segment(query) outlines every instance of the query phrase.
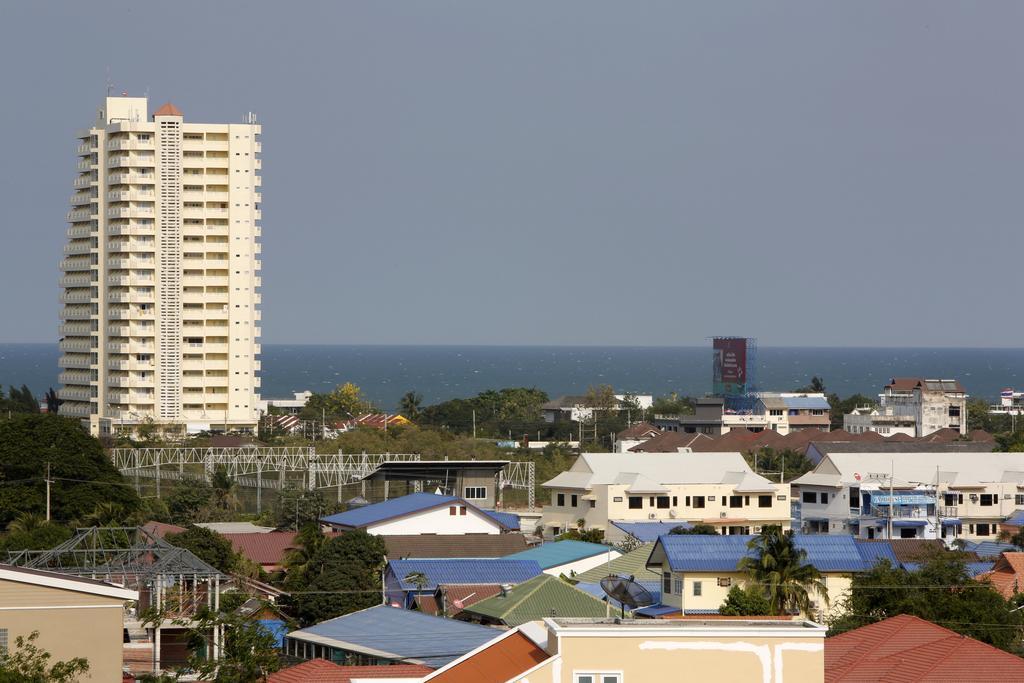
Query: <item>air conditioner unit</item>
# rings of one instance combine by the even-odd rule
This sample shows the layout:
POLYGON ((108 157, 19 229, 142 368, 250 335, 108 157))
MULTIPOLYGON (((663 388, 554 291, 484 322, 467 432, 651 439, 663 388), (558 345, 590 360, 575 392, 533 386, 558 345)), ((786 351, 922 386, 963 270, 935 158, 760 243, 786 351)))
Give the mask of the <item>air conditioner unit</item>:
POLYGON ((969 499, 973 502, 977 502, 979 497, 978 494, 970 494, 969 499))
POLYGON ((758 526, 752 527, 755 534, 761 533, 762 529, 762 527, 758 526))
POLYGON ((652 520, 656 519, 657 517, 656 513, 649 513, 648 518, 652 520))
POLYGON ((674 519, 676 518, 678 513, 675 509, 671 509, 670 511, 669 509, 669 514, 670 518, 674 519))
POLYGON ((1010 495, 1012 494, 1003 494, 1002 499, 1005 500, 1010 500, 1012 496, 1010 495))

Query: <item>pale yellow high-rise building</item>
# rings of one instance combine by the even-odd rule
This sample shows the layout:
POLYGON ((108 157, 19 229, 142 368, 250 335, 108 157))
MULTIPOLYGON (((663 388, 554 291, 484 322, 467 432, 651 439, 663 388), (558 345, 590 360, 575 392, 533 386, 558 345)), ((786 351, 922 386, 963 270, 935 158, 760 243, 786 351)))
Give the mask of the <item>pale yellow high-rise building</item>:
POLYGON ((178 430, 252 430, 258 422, 260 307, 261 128, 250 114, 246 123, 203 124, 186 122, 181 111, 168 102, 149 115, 147 98, 107 96, 92 127, 78 131, 78 162, 62 270, 60 413, 86 421, 93 433, 130 429, 149 421, 178 430))

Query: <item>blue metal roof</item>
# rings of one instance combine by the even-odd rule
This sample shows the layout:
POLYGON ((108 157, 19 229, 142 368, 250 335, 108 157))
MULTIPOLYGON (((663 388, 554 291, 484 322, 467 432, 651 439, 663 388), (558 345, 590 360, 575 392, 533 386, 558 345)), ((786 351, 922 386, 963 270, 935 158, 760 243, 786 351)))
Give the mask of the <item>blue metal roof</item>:
POLYGON ((1020 526, 1024 526, 1024 510, 1016 510, 1009 516, 1005 519, 1004 523, 1009 525, 1020 526))
POLYGON ((353 528, 363 528, 369 525, 415 513, 454 503, 467 506, 487 515, 506 528, 515 530, 519 529, 518 517, 509 513, 501 513, 480 509, 460 497, 427 493, 414 493, 386 501, 357 508, 321 518, 322 522, 335 526, 353 528), (506 522, 509 515, 514 518, 515 527, 509 526, 506 522))
POLYGON ((535 560, 523 559, 514 559, 507 557, 488 559, 418 559, 392 560, 388 562, 387 572, 391 573, 402 590, 421 590, 414 582, 405 581, 405 577, 413 573, 423 573, 428 581, 423 590, 434 591, 438 584, 518 584, 542 573, 539 565, 535 560))
POLYGON ((430 493, 414 493, 378 503, 356 508, 322 518, 322 522, 338 526, 344 526, 354 528, 361 528, 368 525, 461 500, 453 496, 438 495, 430 493))
POLYGON ((383 606, 377 606, 329 620, 301 630, 289 633, 288 637, 301 639, 306 635, 314 635, 335 643, 318 642, 351 651, 368 652, 384 659, 390 658, 423 663, 428 666, 439 668, 494 638, 497 633, 493 629, 452 619, 440 618, 413 611, 383 606))
POLYGON ((961 526, 962 524, 961 519, 951 518, 942 518, 942 526, 961 526))
POLYGON ((516 531, 520 530, 520 519, 518 515, 511 513, 485 509, 480 509, 480 511, 495 520, 507 529, 516 531))
POLYGON ((966 564, 966 566, 968 572, 971 577, 975 577, 981 574, 992 570, 994 566, 994 562, 970 562, 966 564))
POLYGON ((781 397, 788 409, 817 409, 826 410, 830 409, 830 405, 825 397, 781 397))
POLYGON ((656 541, 658 537, 669 532, 676 527, 682 527, 687 529, 692 528, 692 524, 688 522, 678 521, 631 522, 612 520, 611 524, 640 541, 644 543, 650 543, 656 541))
POLYGON ((1003 552, 1009 551, 1011 552, 1021 550, 1012 544, 988 541, 975 542, 969 541, 965 543, 964 550, 975 553, 981 557, 997 557, 1003 552))
POLYGON ((514 560, 534 560, 545 570, 583 559, 607 553, 615 549, 605 545, 574 540, 564 540, 542 544, 526 550, 507 556, 503 559, 514 560))
MULTIPOLYGON (((664 535, 658 538, 658 545, 664 550, 670 566, 675 571, 735 571, 741 558, 755 555, 746 544, 756 536, 744 535, 721 536, 717 535, 664 535)), ((871 566, 859 552, 852 536, 824 534, 795 534, 794 539, 798 547, 806 551, 808 562, 823 572, 850 572, 867 570, 871 566)))
POLYGON ((855 543, 857 548, 868 567, 872 567, 882 560, 886 560, 894 567, 899 567, 900 563, 896 557, 891 545, 888 541, 874 540, 869 541, 855 539, 855 543))

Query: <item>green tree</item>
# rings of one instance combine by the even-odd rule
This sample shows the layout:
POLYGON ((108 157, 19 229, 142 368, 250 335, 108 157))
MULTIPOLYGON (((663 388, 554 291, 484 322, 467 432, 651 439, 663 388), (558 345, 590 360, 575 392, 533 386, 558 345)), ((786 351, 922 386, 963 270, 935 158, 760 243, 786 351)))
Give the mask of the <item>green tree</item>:
POLYGON ((335 505, 330 504, 320 490, 310 490, 300 487, 293 483, 289 483, 285 488, 281 490, 274 503, 263 518, 267 524, 278 529, 300 530, 310 523, 316 523, 321 517, 334 511, 335 505))
POLYGON ((575 529, 570 529, 558 536, 558 540, 575 540, 600 544, 604 543, 604 531, 600 529, 585 529, 585 520, 579 518, 575 529))
POLYGON ((46 522, 43 516, 28 513, 14 520, 8 527, 8 531, 0 540, 0 549, 8 551, 31 550, 43 550, 52 548, 69 539, 73 533, 68 527, 52 522, 46 522), (34 519, 42 520, 41 524, 35 524, 27 520, 24 526, 18 522, 22 518, 30 515, 34 519))
POLYGON ((87 659, 79 657, 65 661, 51 662, 53 656, 35 643, 39 636, 39 631, 33 631, 27 637, 18 635, 15 641, 15 648, 0 653, 0 683, 72 683, 88 673, 90 667, 87 659))
POLYGON ((830 623, 830 633, 840 633, 900 614, 910 614, 1016 654, 1021 646, 1021 635, 1024 630, 1024 611, 1013 611, 1014 605, 1006 600, 986 582, 974 580, 968 571, 965 557, 959 552, 940 552, 922 562, 919 569, 910 572, 882 560, 869 571, 854 575, 848 597, 837 612, 839 616, 830 623))
POLYGON ((313 393, 300 413, 300 418, 307 420, 319 421, 325 416, 331 419, 350 419, 368 411, 368 404, 362 395, 361 389, 350 381, 336 387, 331 392, 324 394, 313 393))
POLYGON ((416 420, 419 416, 422 399, 422 395, 414 391, 410 391, 403 395, 399 403, 399 412, 407 418, 411 420, 416 420))
POLYGON ((806 560, 806 551, 796 546, 791 533, 785 533, 779 526, 765 526, 761 534, 748 541, 748 546, 754 554, 739 560, 738 569, 746 572, 753 583, 763 589, 773 614, 780 615, 796 612, 811 615, 811 593, 816 593, 828 604, 828 593, 819 571, 806 560))
POLYGON ((167 499, 167 505, 170 521, 175 524, 186 524, 204 521, 205 517, 204 512, 212 503, 214 496, 213 488, 205 482, 187 482, 189 483, 177 485, 167 499))
POLYGON ((109 527, 126 526, 128 521, 126 513, 123 506, 117 503, 109 502, 101 502, 88 514, 83 517, 80 522, 83 527, 109 527))
POLYGON ((200 559, 213 567, 226 574, 232 573, 238 565, 238 560, 229 540, 220 534, 207 528, 190 525, 184 532, 166 535, 165 540, 173 545, 189 550, 200 559))
POLYGON ((55 522, 64 523, 83 518, 104 502, 120 505, 128 516, 141 509, 141 501, 131 485, 122 478, 97 440, 87 434, 76 420, 54 415, 33 414, 20 416, 0 423, 0 472, 8 483, 0 488, 0 526, 6 527, 14 518, 25 512, 45 514, 45 479, 48 463, 53 481, 51 488, 51 504, 52 518, 55 522))
POLYGON ((719 609, 719 614, 729 616, 765 616, 773 614, 772 607, 761 588, 757 586, 742 588, 734 585, 730 590, 725 601, 719 609))
POLYGON ((360 530, 348 532, 329 540, 319 549, 310 562, 306 574, 308 583, 301 593, 292 598, 296 613, 303 624, 308 625, 380 604, 381 598, 380 574, 384 566, 386 549, 383 539, 360 530))
POLYGON ((825 393, 826 389, 823 378, 813 375, 808 385, 794 389, 795 392, 806 393, 825 393))
POLYGON ((696 523, 689 527, 680 525, 673 528, 668 532, 672 535, 718 535, 717 529, 711 525, 703 523, 696 523))
POLYGON ((680 395, 676 392, 671 392, 670 394, 663 396, 656 397, 649 412, 655 415, 689 415, 694 413, 695 404, 692 398, 680 395))
POLYGON ((258 621, 234 612, 217 612, 207 609, 200 612, 194 621, 182 624, 190 626, 189 641, 193 653, 189 660, 189 668, 196 671, 200 680, 209 680, 221 683, 248 683, 266 680, 267 675, 278 670, 281 664, 276 637, 258 621), (220 627, 225 635, 221 657, 215 661, 205 656, 211 649, 210 635, 220 627))
POLYGON ((286 571, 285 584, 286 589, 291 589, 292 586, 301 587, 309 583, 308 573, 313 559, 329 538, 321 530, 317 522, 307 522, 301 529, 295 537, 295 546, 286 553, 284 563, 286 571))
POLYGON ((219 510, 224 511, 235 511, 239 506, 239 502, 237 494, 237 486, 235 480, 229 476, 226 468, 223 465, 216 468, 211 476, 211 487, 213 491, 213 497, 214 503, 219 510))

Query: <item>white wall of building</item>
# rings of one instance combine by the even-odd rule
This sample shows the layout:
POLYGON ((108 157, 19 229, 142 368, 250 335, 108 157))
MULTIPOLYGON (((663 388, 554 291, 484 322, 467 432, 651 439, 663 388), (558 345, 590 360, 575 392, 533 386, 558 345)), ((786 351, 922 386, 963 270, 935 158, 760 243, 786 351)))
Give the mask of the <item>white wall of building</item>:
POLYGON ((488 534, 495 535, 501 533, 501 527, 496 521, 484 514, 469 507, 455 503, 453 505, 425 511, 367 526, 368 533, 379 535, 413 535, 426 534, 443 535, 488 534), (450 512, 450 507, 457 508, 454 515, 450 512), (460 513, 462 509, 466 510, 465 514, 460 513))

